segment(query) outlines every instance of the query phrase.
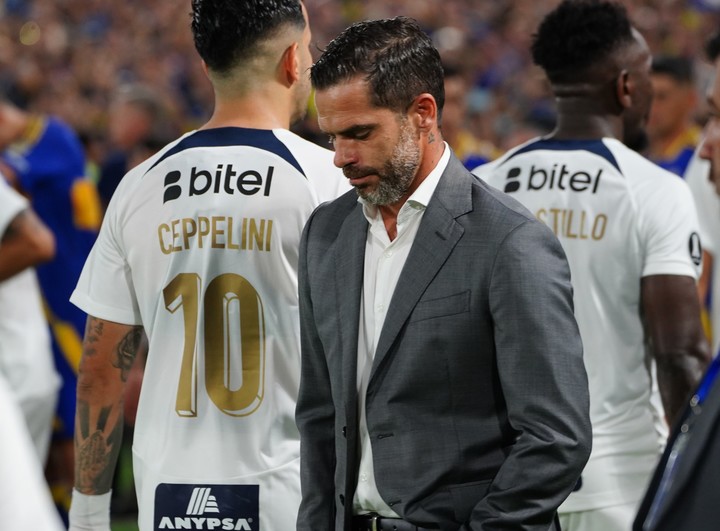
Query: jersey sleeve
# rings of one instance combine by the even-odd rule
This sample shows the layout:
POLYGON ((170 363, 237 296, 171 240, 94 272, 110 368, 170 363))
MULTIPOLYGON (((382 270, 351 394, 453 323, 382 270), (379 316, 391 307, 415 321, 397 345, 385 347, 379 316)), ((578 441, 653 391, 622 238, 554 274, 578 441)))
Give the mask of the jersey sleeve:
POLYGON ((127 325, 138 325, 142 323, 131 273, 122 245, 117 235, 121 226, 117 220, 114 207, 117 203, 111 202, 96 241, 88 257, 70 301, 91 316, 127 325))
POLYGON ((11 188, 2 175, 0 175, 0 238, 2 238, 9 225, 16 216, 28 206, 28 202, 21 195, 11 188))
POLYGON ((690 188, 697 210, 701 241, 704 249, 712 254, 718 253, 720 239, 720 199, 709 179, 710 166, 708 162, 699 158, 696 152, 689 164, 684 177, 690 188))
POLYGON ((702 257, 702 251, 696 207, 688 186, 683 180, 673 175, 658 175, 666 181, 659 185, 647 188, 644 194, 639 194, 636 200, 641 211, 640 224, 641 236, 645 257, 642 276, 661 275, 677 275, 690 276, 696 279, 700 277, 702 257))

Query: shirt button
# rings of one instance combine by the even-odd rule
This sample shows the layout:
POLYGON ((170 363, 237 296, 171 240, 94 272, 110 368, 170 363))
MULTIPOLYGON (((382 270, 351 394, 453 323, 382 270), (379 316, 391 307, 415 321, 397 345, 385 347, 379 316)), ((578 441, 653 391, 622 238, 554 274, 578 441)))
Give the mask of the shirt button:
POLYGON ((361 473, 359 476, 360 481, 363 482, 367 482, 367 474, 365 473, 361 473))
POLYGON ((377 307, 377 311, 379 312, 383 312, 385 308, 385 306, 383 305, 378 305, 377 307))

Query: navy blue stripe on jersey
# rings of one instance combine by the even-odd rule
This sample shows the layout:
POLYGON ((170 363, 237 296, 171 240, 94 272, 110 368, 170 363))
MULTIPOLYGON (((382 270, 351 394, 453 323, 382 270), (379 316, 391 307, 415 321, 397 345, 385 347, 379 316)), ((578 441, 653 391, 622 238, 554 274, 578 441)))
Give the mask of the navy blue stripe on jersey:
POLYGON ((519 155, 533 151, 540 150, 569 151, 584 150, 595 154, 605 159, 622 173, 616 159, 612 153, 602 140, 571 140, 565 139, 561 140, 553 139, 542 139, 529 144, 521 148, 510 156, 503 164, 515 157, 519 155))
POLYGON ((298 170, 302 175, 306 177, 302 168, 287 146, 278 139, 271 130, 267 130, 232 127, 223 127, 197 131, 185 138, 165 153, 148 169, 147 173, 163 161, 185 150, 194 148, 217 147, 245 146, 258 148, 273 153, 282 158, 298 170))

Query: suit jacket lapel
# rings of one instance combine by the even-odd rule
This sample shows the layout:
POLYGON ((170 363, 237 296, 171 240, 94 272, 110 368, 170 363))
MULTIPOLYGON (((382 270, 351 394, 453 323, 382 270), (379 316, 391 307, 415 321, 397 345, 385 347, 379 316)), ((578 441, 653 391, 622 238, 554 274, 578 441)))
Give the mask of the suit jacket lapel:
POLYGON ((434 194, 427 207, 405 265, 396 286, 378 342, 370 378, 372 380, 413 309, 428 285, 442 266, 465 231, 455 220, 459 216, 472 210, 472 195, 471 184, 474 177, 463 167, 461 162, 451 153, 450 161, 439 182, 434 194))

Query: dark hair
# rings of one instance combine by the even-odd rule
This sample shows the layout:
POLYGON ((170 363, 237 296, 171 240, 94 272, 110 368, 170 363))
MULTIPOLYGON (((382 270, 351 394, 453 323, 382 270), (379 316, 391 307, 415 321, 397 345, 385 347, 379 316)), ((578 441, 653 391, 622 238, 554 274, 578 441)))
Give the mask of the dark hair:
POLYGON ((653 58, 652 67, 652 73, 666 75, 681 84, 692 84, 694 81, 694 75, 693 62, 688 58, 680 56, 658 56, 653 58))
POLYGON ((435 99, 440 112, 445 102, 443 70, 439 53, 428 36, 413 19, 406 17, 397 17, 390 19, 358 22, 347 28, 330 43, 310 71, 313 86, 320 90, 333 86, 362 74, 369 84, 372 104, 400 112, 406 110, 415 97, 423 93, 430 93, 435 99))
POLYGON ((717 33, 710 37, 705 46, 705 51, 708 59, 714 62, 720 55, 720 30, 717 33))
POLYGON ((595 0, 565 0, 543 19, 533 39, 531 50, 534 63, 543 68, 551 81, 563 81, 576 78, 586 72, 589 68, 606 59, 620 47, 633 41, 632 27, 625 8, 620 4, 613 1, 595 0))
POLYGON ((191 25, 195 46, 200 56, 211 70, 218 72, 226 72, 242 60, 253 56, 257 51, 259 44, 276 34, 285 24, 291 24, 301 29, 305 27, 305 21, 300 0, 192 0, 192 20, 191 25))

